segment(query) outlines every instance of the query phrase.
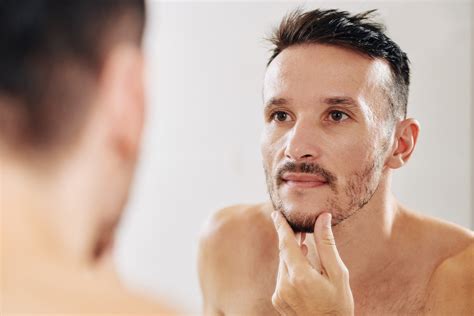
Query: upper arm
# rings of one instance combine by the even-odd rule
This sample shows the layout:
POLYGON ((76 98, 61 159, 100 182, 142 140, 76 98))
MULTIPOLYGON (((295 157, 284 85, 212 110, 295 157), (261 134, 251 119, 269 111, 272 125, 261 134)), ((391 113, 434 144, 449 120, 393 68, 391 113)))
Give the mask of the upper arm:
POLYGON ((222 311, 223 297, 227 284, 226 278, 229 273, 226 262, 232 254, 229 246, 232 242, 232 233, 230 227, 233 227, 233 215, 236 211, 236 207, 232 207, 220 210, 211 216, 211 217, 206 223, 200 235, 198 255, 198 269, 200 285, 203 299, 203 307, 205 315, 225 315, 222 311))
POLYGON ((474 312, 474 243, 456 256, 447 259, 437 268, 432 277, 430 283, 430 290, 426 308, 428 313, 434 315, 472 315, 474 312))
POLYGON ((215 261, 215 257, 213 254, 213 248, 215 248, 215 237, 210 229, 213 221, 212 218, 206 225, 200 237, 198 255, 198 269, 200 286, 203 300, 203 305, 204 315, 218 315, 218 308, 217 306, 218 302, 216 286, 217 287, 216 281, 215 261))
POLYGON ((214 245, 214 243, 211 236, 210 236, 205 232, 200 238, 198 256, 198 267, 199 279, 203 302, 204 315, 219 315, 218 301, 217 280, 216 276, 217 272, 214 270, 215 266, 215 259, 212 253, 214 245))

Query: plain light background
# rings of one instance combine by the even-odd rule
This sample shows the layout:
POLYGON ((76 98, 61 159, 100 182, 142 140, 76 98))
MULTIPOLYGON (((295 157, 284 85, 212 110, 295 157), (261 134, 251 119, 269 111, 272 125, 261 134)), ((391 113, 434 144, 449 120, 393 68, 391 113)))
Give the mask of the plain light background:
POLYGON ((166 297, 189 313, 199 314, 201 302, 196 265, 197 248, 200 229, 207 218, 218 209, 232 204, 261 202, 268 199, 261 164, 259 144, 263 121, 261 95, 262 80, 270 47, 264 40, 287 12, 299 5, 305 8, 336 8, 357 12, 375 8, 379 9, 379 20, 387 25, 388 33, 407 53, 411 60, 412 80, 408 114, 421 122, 421 131, 416 151, 407 166, 395 172, 393 189, 399 200, 410 208, 469 227, 471 222, 472 163, 471 138, 471 71, 473 55, 471 45, 471 5, 469 1, 327 2, 165 2, 149 1, 146 40, 146 53, 148 60, 148 117, 141 159, 132 196, 119 233, 116 261, 123 279, 135 288, 147 291, 153 295, 166 297))

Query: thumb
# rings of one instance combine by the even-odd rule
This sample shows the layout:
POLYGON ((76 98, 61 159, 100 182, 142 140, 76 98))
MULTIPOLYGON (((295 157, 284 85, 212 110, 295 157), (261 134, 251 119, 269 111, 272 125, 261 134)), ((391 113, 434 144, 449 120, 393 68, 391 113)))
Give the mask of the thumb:
POLYGON ((327 273, 330 279, 336 279, 343 275, 347 269, 339 255, 332 230, 331 225, 331 221, 332 217, 330 213, 323 213, 318 217, 315 225, 314 234, 315 241, 320 258, 321 263, 324 269, 327 273))

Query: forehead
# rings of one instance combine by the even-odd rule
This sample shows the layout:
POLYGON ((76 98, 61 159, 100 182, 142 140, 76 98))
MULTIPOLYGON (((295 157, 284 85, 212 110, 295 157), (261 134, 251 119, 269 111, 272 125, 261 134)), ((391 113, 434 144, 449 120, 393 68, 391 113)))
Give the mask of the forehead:
POLYGON ((342 95, 358 99, 362 97, 367 98, 380 93, 383 87, 390 79, 390 69, 387 63, 383 60, 370 57, 349 49, 334 46, 319 44, 307 44, 289 47, 283 50, 272 62, 267 69, 264 81, 264 100, 277 97, 292 98, 301 98, 305 97, 318 98, 323 98, 342 95))

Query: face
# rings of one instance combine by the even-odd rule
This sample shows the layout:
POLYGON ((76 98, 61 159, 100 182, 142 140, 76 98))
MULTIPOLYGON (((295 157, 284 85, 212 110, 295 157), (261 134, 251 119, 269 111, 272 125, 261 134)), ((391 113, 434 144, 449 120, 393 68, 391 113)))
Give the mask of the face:
POLYGON ((384 88, 390 77, 390 67, 383 61, 370 58, 350 50, 329 45, 309 44, 286 48, 269 64, 264 81, 264 113, 265 123, 261 145, 263 161, 269 194, 275 209, 281 211, 295 231, 312 232, 317 216, 323 212, 332 212, 334 226, 361 209, 370 201, 384 177, 384 166, 392 128, 388 117, 389 107, 384 88))

